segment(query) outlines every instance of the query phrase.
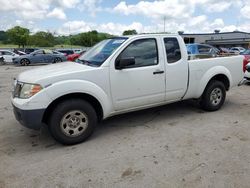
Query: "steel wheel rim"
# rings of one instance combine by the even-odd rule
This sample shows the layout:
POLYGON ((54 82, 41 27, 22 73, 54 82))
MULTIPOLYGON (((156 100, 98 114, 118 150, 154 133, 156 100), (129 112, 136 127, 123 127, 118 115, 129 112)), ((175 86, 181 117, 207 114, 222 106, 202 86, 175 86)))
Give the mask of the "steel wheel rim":
POLYGON ((211 92, 210 96, 210 100, 211 104, 215 106, 219 105, 222 99, 223 94, 221 89, 220 88, 216 88, 211 92))
POLYGON ((65 114, 62 119, 60 123, 60 127, 63 133, 67 136, 72 137, 76 137, 80 135, 87 129, 88 125, 88 120, 87 116, 84 112, 76 110, 75 111, 71 111, 65 114))

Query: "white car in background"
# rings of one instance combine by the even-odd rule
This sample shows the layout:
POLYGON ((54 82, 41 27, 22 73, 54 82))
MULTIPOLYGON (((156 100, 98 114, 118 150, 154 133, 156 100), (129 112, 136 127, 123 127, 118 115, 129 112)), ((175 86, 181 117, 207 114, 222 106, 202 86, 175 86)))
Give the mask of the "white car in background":
POLYGON ((3 57, 5 62, 12 62, 12 59, 19 56, 20 55, 16 54, 9 50, 0 50, 0 56, 2 56, 3 57))
POLYGON ((242 47, 232 47, 230 50, 231 54, 233 51, 236 55, 237 54, 244 52, 246 49, 242 47))

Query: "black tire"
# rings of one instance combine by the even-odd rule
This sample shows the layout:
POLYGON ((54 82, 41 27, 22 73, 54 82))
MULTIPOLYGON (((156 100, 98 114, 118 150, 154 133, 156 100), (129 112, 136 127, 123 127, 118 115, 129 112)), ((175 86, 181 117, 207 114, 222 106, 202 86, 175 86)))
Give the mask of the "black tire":
POLYGON ((58 57, 55 58, 53 63, 57 63, 62 62, 62 59, 58 57))
POLYGON ((52 114, 49 121, 49 129, 52 136, 59 142, 66 145, 70 145, 80 143, 86 140, 93 133, 97 123, 97 117, 96 112, 92 106, 87 102, 81 99, 71 99, 63 102, 57 105, 52 114), (72 128, 73 125, 71 123, 77 119, 72 120, 73 116, 69 118, 67 114, 78 114, 76 113, 77 111, 79 115, 81 112, 84 116, 84 118, 79 116, 80 117, 79 119, 86 123, 86 128, 80 130, 81 126, 79 125, 75 125, 80 127, 74 127, 72 128), (73 134, 78 131, 84 131, 80 133, 78 134, 80 135, 73 135, 73 134), (66 130, 68 129, 73 129, 71 130, 66 130), (82 120, 85 119, 84 121, 82 120))
POLYGON ((226 96, 226 91, 225 86, 222 82, 215 80, 211 80, 213 81, 210 81, 205 90, 201 98, 201 102, 200 103, 203 110, 210 111, 215 111, 221 108, 221 107, 224 103, 226 96))
POLYGON ((30 62, 29 60, 25 58, 26 59, 21 59, 20 61, 20 65, 23 66, 27 66, 31 63, 30 62))

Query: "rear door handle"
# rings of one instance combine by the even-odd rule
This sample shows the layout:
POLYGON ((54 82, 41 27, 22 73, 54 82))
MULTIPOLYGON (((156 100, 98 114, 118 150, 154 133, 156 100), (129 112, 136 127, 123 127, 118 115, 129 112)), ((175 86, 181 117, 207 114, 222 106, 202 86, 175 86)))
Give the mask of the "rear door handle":
POLYGON ((157 71, 153 72, 154 76, 156 74, 163 74, 165 72, 162 70, 155 70, 157 71))

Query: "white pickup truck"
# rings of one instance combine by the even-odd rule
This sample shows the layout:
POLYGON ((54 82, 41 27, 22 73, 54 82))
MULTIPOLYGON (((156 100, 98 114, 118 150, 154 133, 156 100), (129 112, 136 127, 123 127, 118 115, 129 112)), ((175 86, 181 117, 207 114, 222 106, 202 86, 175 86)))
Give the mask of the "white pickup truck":
POLYGON ((188 61, 188 55, 183 39, 178 35, 149 34, 124 37, 118 37, 102 41, 96 45, 83 55, 80 58, 76 63, 68 62, 49 65, 24 72, 19 75, 15 81, 12 102, 16 118, 20 123, 29 128, 38 130, 43 125, 48 125, 50 131, 53 137, 58 141, 64 144, 75 144, 83 141, 89 137, 93 132, 98 120, 102 120, 115 115, 189 99, 199 99, 202 109, 209 111, 214 111, 219 109, 223 105, 226 95, 226 91, 235 86, 240 85, 244 77, 243 66, 243 56, 225 57, 195 60, 188 61))

